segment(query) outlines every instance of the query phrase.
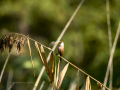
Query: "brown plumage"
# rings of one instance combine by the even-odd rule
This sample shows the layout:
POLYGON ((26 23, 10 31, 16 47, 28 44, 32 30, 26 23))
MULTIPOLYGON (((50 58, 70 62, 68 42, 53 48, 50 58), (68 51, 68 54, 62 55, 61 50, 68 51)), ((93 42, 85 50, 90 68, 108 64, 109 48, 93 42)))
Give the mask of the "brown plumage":
MULTIPOLYGON (((64 49, 64 42, 62 41, 60 45, 58 47, 58 52, 60 55, 61 57, 63 55, 64 49)), ((61 58, 60 59, 61 61, 61 58)))

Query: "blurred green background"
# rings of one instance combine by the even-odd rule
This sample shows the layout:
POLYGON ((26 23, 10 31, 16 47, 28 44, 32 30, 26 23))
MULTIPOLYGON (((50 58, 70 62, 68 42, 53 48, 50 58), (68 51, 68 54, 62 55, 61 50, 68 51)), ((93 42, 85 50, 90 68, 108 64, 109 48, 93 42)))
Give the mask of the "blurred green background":
MULTIPOLYGON (((103 83, 104 79, 109 58, 109 44, 108 35, 106 7, 106 0, 85 0, 83 4, 80 9, 62 38, 65 44, 65 48, 63 57, 83 70, 96 79, 103 83)), ((49 46, 50 42, 57 40, 57 39, 68 21, 80 2, 82 0, 0 0, 0 38, 6 34, 12 32, 21 33, 27 35, 45 45, 49 46)), ((14 48, 7 65, 0 85, 0 90, 5 90, 7 85, 8 75, 9 77, 9 71, 13 71, 12 82, 35 82, 43 65, 40 60, 33 41, 31 41, 32 53, 33 60, 35 68, 36 77, 34 77, 32 66, 27 45, 22 49, 22 55, 17 56, 15 47, 14 48)), ((120 0, 110 0, 110 20, 111 24, 112 42, 113 42, 117 29, 120 18, 120 0)), ((119 71, 120 65, 120 39, 119 37, 113 59, 113 90, 115 90, 120 87, 120 69, 119 71)), ((61 90, 66 90, 72 88, 71 86, 76 85, 77 69, 69 65, 69 67, 62 83, 61 90)), ((30 83, 22 84, 19 83, 14 85, 11 90, 28 90, 28 89, 32 90, 34 83, 30 83)), ((50 88, 50 84, 46 73, 45 71, 37 88, 38 90, 44 80, 45 84, 42 90, 46 90, 50 88)), ((79 85, 81 88, 81 90, 84 90, 86 79, 86 75, 80 72, 79 75, 79 85)), ((8 54, 8 50, 2 55, 0 53, 0 72, 2 69, 6 58, 8 54)), ((97 83, 91 79, 91 84, 92 90, 97 90, 97 83)), ((66 62, 62 60, 60 69, 61 71, 66 64, 66 62)), ((47 56, 50 50, 45 49, 46 55, 47 56)), ((57 54, 57 49, 55 51, 57 54)))

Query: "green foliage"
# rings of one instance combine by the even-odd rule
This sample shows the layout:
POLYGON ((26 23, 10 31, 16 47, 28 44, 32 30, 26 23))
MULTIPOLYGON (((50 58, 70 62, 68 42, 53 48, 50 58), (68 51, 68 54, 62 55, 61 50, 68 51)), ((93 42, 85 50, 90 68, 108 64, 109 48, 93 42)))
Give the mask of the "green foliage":
MULTIPOLYGON (((109 57, 109 51, 108 32, 107 27, 106 8, 106 4, 105 0, 85 0, 85 1, 78 12, 62 39, 64 41, 65 45, 65 51, 63 57, 64 57, 77 66, 84 69, 86 72, 100 81, 103 82, 108 61, 109 57)), ((78 0, 1 0, 0 3, 0 38, 4 35, 9 32, 17 32, 25 34, 31 36, 31 37, 47 46, 48 46, 51 41, 55 41, 59 35, 69 19, 74 11, 78 5, 80 1, 78 0)), ((13 81, 20 81, 26 82, 31 81, 35 82, 36 79, 41 69, 41 62, 39 61, 39 57, 33 43, 32 45, 31 43, 31 48, 36 75, 36 78, 34 78, 32 68, 32 63, 30 68, 30 62, 29 52, 28 48, 24 48, 24 52, 23 50, 22 55, 17 57, 14 52, 11 56, 5 71, 6 72, 3 76, 2 84, 0 85, 0 89, 4 90, 6 87, 6 83, 9 70, 10 67, 14 70, 13 81)), ((120 1, 118 0, 109 0, 110 2, 110 9, 112 37, 112 43, 118 26, 118 22, 120 21, 120 1)), ((119 69, 119 62, 120 44, 120 40, 118 40, 117 46, 115 51, 113 63, 114 63, 113 68, 114 68, 113 81, 113 88, 117 88, 120 87, 119 74, 120 76, 119 69)), ((1 62, 0 70, 1 70, 7 55, 6 51, 4 55, 0 55, 0 64, 1 62)), ((42 80, 46 80, 45 81, 45 85, 44 89, 48 88, 49 83, 46 83, 47 82, 49 82, 48 78, 45 73, 42 78, 42 80)), ((72 81, 72 80, 76 75, 73 74, 77 71, 68 69, 68 72, 70 72, 74 75, 69 76, 68 74, 68 80, 72 81)), ((84 85, 84 79, 85 81, 84 75, 81 75, 82 80, 81 81, 84 85)), ((20 85, 13 86, 13 90, 15 89, 19 90, 18 87, 20 85)), ((26 87, 21 85, 21 89, 28 89, 30 88, 26 86, 26 87)), ((65 90, 62 87, 66 87, 67 83, 64 83, 64 85, 62 85, 61 90, 65 90)), ((95 90, 98 88, 96 87, 91 87, 95 90)), ((94 82, 92 86, 97 85, 94 82)), ((46 53, 50 52, 46 50, 46 53)), ((69 87, 68 85, 67 88, 69 87)))

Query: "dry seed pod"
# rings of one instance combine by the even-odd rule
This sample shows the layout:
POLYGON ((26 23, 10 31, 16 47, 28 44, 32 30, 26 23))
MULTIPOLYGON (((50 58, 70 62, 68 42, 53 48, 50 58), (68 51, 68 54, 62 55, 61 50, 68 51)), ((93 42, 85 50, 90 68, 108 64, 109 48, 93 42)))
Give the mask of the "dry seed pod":
POLYGON ((1 48, 1 53, 4 53, 5 49, 5 43, 2 43, 1 48))
POLYGON ((13 46, 14 42, 14 41, 12 36, 10 36, 9 38, 8 49, 9 47, 9 51, 10 53, 13 46))
POLYGON ((24 46, 27 40, 26 39, 28 38, 22 37, 21 45, 22 44, 24 46))
POLYGON ((20 40, 22 47, 25 45, 26 41, 27 41, 25 37, 21 37, 20 40))
POLYGON ((98 89, 101 90, 102 90, 102 85, 101 84, 97 82, 98 89))
POLYGON ((17 49, 17 54, 21 54, 22 48, 24 46, 25 42, 27 41, 22 38, 24 37, 20 37, 20 39, 17 39, 16 43, 17 49))
POLYGON ((21 45, 20 41, 18 41, 17 46, 17 56, 21 51, 21 45))
POLYGON ((5 50, 5 49, 8 45, 10 40, 9 39, 11 35, 12 34, 7 34, 3 36, 0 40, 0 49, 2 54, 5 50))
POLYGON ((19 36, 18 34, 11 33, 4 35, 0 40, 0 50, 2 54, 4 52, 6 47, 10 48, 9 49, 9 51, 10 53, 14 43, 16 44, 17 52, 17 54, 21 52, 21 50, 24 45, 26 41, 26 39, 23 35, 19 36), (19 39, 19 37, 20 37, 20 38, 19 39))
POLYGON ((2 54, 4 52, 7 45, 6 41, 5 38, 6 40, 6 35, 4 36, 0 39, 0 48, 2 54))

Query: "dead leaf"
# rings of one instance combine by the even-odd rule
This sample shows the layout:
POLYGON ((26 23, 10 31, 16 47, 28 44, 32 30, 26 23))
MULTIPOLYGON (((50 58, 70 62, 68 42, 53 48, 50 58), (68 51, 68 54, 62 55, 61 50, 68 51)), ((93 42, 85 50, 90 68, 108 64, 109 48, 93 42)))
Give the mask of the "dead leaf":
POLYGON ((60 74, 58 80, 56 90, 59 90, 61 85, 66 72, 68 68, 69 62, 63 69, 60 74))
POLYGON ((76 90, 79 90, 79 71, 78 69, 77 76, 77 83, 76 90))
POLYGON ((45 68, 48 76, 50 81, 50 74, 49 69, 46 58, 44 49, 42 45, 41 44, 41 48, 39 49, 41 49, 41 53, 44 63, 45 68))
POLYGON ((86 89, 84 90, 91 90, 91 86, 89 76, 87 76, 86 81, 86 89))
POLYGON ((37 42, 35 42, 35 46, 39 55, 40 58, 44 66, 44 62, 40 51, 38 46, 37 42))
POLYGON ((27 38, 27 41, 29 49, 31 60, 32 65, 34 73, 34 77, 35 77, 35 73, 34 66, 31 53, 31 49, 30 45, 29 38, 27 38))
POLYGON ((54 66, 53 53, 52 51, 50 58, 50 64, 49 62, 50 66, 49 64, 50 68, 50 83, 52 87, 52 83, 54 80, 54 75, 53 70, 54 66))

